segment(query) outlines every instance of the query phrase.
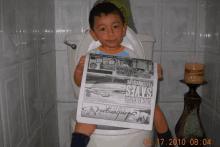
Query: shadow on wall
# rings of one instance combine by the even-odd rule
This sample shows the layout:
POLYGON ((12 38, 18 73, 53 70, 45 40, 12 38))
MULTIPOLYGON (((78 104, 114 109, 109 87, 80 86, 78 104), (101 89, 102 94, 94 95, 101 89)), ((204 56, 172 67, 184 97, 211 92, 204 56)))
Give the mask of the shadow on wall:
POLYGON ((130 1, 128 0, 97 0, 95 4, 94 3, 93 7, 98 4, 104 2, 108 1, 116 5, 122 12, 125 18, 125 22, 127 26, 129 26, 136 34, 137 32, 134 22, 133 18, 131 14, 131 12, 130 1))

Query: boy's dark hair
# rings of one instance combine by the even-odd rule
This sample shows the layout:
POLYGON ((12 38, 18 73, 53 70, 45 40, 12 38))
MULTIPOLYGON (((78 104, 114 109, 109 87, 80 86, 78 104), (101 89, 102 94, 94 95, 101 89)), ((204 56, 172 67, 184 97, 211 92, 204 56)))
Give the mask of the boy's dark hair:
POLYGON ((119 15, 122 21, 122 22, 124 26, 125 20, 125 19, 122 13, 117 6, 116 7, 113 3, 107 2, 102 2, 104 3, 100 3, 93 7, 91 11, 90 12, 89 19, 90 29, 94 31, 94 25, 95 17, 101 17, 101 15, 102 13, 106 15, 110 14, 114 14, 119 15))

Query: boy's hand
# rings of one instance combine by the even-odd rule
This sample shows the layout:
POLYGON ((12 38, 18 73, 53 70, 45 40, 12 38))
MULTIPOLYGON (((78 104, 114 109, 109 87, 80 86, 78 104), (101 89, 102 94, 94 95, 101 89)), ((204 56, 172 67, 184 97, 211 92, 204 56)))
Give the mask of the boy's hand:
POLYGON ((96 129, 96 125, 92 124, 78 123, 76 120, 75 132, 81 133, 86 135, 90 137, 95 130, 96 129))
POLYGON ((86 56, 82 56, 76 68, 74 75, 74 80, 77 86, 80 86, 81 85, 82 77, 84 66, 86 56))
POLYGON ((162 70, 160 64, 158 64, 158 79, 162 79, 162 70))

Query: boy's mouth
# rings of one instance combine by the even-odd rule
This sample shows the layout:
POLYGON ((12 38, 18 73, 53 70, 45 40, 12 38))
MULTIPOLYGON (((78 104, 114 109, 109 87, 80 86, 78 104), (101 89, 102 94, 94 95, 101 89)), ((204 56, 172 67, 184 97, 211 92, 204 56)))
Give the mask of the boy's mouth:
POLYGON ((107 42, 112 43, 116 41, 117 40, 107 40, 107 42))

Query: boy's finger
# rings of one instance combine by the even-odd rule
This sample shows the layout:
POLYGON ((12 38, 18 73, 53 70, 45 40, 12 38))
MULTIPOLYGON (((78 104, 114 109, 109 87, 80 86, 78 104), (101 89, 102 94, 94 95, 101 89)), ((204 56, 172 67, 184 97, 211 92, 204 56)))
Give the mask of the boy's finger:
POLYGON ((85 58, 81 58, 79 62, 80 63, 85 62, 85 58))
POLYGON ((86 56, 82 56, 81 58, 85 60, 86 56))
POLYGON ((74 74, 77 76, 80 76, 78 75, 82 76, 83 72, 82 70, 76 70, 74 74))
POLYGON ((82 75, 83 72, 80 70, 78 70, 74 73, 77 75, 82 75))
POLYGON ((79 62, 80 63, 84 63, 85 61, 86 56, 82 56, 79 62))
POLYGON ((83 69, 85 68, 80 66, 75 69, 77 70, 83 71, 83 69))
POLYGON ((78 65, 84 67, 85 61, 80 61, 78 65))
POLYGON ((84 68, 84 63, 80 63, 79 66, 83 68, 84 68))
POLYGON ((76 74, 82 74, 83 73, 83 69, 78 68, 77 70, 76 68, 76 74))

